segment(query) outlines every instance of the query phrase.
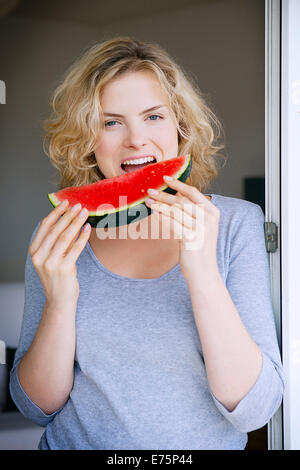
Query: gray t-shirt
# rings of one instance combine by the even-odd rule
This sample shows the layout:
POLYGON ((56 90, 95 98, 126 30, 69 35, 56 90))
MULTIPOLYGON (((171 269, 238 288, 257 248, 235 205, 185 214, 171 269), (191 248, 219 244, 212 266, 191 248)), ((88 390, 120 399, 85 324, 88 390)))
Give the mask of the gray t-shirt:
MULTIPOLYGON (((29 398, 20 385, 17 373, 19 361, 32 343, 44 307, 45 297, 39 278, 28 253, 25 268, 25 305, 20 339, 10 379, 10 393, 16 405, 24 416, 46 428, 39 444, 39 449, 92 449, 137 450, 168 449, 172 450, 215 449, 244 449, 247 442, 247 433, 265 425, 280 406, 284 387, 282 368, 273 315, 270 285, 269 262, 264 239, 264 215, 259 205, 240 199, 213 194, 211 202, 220 209, 220 215, 217 257, 219 271, 246 328, 263 353, 263 366, 257 381, 233 411, 229 412, 213 395, 208 383, 198 331, 196 327, 187 283, 178 264, 157 279, 135 279, 116 274, 105 268, 97 258, 88 242, 77 260, 77 271, 80 288, 76 317, 76 352, 74 364, 74 385, 67 402, 53 414, 47 415, 29 398)), ((32 235, 30 243, 36 232, 39 222, 32 235)))

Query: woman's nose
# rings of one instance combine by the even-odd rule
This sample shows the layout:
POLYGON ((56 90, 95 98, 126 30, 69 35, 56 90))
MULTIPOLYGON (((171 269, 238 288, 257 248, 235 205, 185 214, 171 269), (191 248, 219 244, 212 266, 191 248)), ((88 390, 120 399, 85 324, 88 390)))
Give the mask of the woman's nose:
POLYGON ((141 130, 140 128, 136 127, 134 128, 128 129, 126 134, 124 138, 124 145, 127 147, 134 147, 138 148, 141 147, 147 143, 147 140, 145 135, 141 130))

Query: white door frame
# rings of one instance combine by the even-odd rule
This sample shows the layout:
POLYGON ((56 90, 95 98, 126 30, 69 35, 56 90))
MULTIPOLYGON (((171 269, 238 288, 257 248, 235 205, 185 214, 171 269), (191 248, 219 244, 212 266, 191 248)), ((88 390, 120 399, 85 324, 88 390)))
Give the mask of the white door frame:
MULTIPOLYGON (((273 253, 269 253, 269 261, 270 265, 272 297, 278 342, 281 350, 281 334, 282 330, 281 319, 281 245, 280 222, 281 218, 280 209, 280 109, 280 103, 281 85, 280 81, 281 65, 280 59, 281 51, 281 39, 280 35, 281 27, 281 0, 265 0, 265 218, 266 222, 272 222, 276 224, 278 229, 278 249, 273 253)), ((283 424, 282 405, 268 424, 268 450, 283 449, 283 424)))
POLYGON ((299 195, 300 183, 300 16, 300 0, 265 0, 266 11, 265 22, 266 33, 265 38, 265 89, 266 119, 265 124, 266 146, 265 150, 266 200, 266 221, 273 222, 278 226, 278 250, 270 255, 270 262, 273 305, 278 338, 282 354, 283 367, 286 384, 282 406, 268 424, 268 449, 300 450, 300 444, 300 277, 299 273, 300 259, 299 240, 300 228, 300 199, 299 195))
POLYGON ((286 387, 283 402, 283 424, 284 450, 300 450, 300 295, 300 277, 299 273, 300 261, 299 239, 300 229, 300 199, 299 195, 300 183, 300 54, 300 0, 282 0, 282 23, 281 94, 281 203, 282 208, 281 219, 282 251, 282 345, 283 363, 286 382, 286 387))

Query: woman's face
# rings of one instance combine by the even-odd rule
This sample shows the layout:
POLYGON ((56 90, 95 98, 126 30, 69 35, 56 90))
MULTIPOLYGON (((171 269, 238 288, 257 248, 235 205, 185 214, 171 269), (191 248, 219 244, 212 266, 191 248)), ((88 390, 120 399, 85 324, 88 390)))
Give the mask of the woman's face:
POLYGON ((155 156, 157 162, 178 156, 178 135, 175 122, 169 110, 167 97, 163 91, 154 73, 144 71, 127 73, 107 84, 104 88, 100 99, 105 121, 105 127, 100 136, 94 151, 99 168, 106 178, 118 176, 128 171, 138 169, 131 165, 125 168, 125 172, 121 167, 121 162, 140 156, 155 156))

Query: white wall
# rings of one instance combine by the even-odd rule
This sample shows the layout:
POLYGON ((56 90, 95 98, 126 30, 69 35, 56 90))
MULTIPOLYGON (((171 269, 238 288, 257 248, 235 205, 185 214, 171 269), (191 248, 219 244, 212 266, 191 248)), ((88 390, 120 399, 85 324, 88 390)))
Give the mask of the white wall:
POLYGON ((76 25, 24 19, 5 18, 0 20, 0 50, 1 78, 6 84, 6 104, 0 106, 0 195, 2 216, 0 254, 0 281, 22 281, 25 256, 30 236, 38 221, 48 213, 51 208, 46 194, 54 190, 52 182, 56 173, 43 151, 42 142, 42 121, 47 116, 49 95, 56 82, 84 47, 99 39, 99 33, 93 29, 76 25))

